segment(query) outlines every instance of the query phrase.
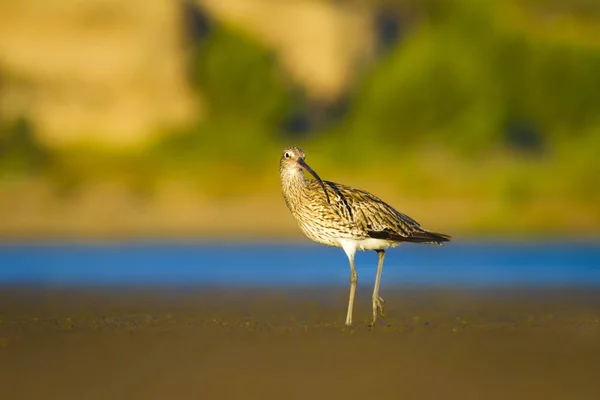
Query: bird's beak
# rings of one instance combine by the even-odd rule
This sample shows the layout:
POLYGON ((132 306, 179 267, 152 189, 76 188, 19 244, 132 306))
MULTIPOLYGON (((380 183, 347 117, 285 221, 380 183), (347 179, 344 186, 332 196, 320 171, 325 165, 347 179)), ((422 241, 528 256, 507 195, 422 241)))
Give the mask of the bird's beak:
POLYGON ((330 200, 324 183, 320 177, 318 175, 309 165, 305 163, 304 159, 301 158, 297 160, 298 165, 302 168, 307 171, 319 182, 323 189, 327 199, 328 203, 330 203, 330 200))

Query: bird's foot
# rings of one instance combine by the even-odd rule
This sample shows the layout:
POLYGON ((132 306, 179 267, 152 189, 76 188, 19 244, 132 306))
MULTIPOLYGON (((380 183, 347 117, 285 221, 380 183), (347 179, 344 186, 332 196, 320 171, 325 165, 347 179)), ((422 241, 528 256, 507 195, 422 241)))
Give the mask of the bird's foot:
POLYGON ((382 318, 384 318, 384 314, 383 303, 385 302, 382 297, 377 297, 373 298, 373 311, 372 322, 370 326, 374 326, 376 321, 377 315, 378 315, 382 318))

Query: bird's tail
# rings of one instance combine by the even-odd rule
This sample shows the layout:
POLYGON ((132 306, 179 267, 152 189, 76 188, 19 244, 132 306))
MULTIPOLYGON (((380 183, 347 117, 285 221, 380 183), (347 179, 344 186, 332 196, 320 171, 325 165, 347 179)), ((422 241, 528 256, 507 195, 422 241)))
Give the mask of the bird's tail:
POLYGON ((412 234, 408 237, 402 239, 403 241, 416 243, 431 244, 443 245, 444 242, 449 242, 452 236, 448 235, 424 230, 422 231, 416 232, 412 234))
POLYGON ((443 242, 448 242, 452 237, 448 235, 439 233, 431 232, 419 227, 419 228, 408 235, 402 235, 395 232, 386 231, 368 232, 368 233, 371 238, 391 240, 401 242, 410 242, 414 243, 431 244, 443 245, 443 242))

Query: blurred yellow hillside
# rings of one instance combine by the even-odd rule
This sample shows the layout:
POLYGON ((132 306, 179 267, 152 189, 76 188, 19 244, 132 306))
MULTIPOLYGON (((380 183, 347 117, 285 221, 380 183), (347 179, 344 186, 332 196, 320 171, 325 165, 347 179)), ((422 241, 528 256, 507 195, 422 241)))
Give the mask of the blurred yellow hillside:
POLYGON ((289 0, 155 0, 143 1, 87 0, 0 0, 0 236, 9 239, 33 237, 278 237, 300 235, 280 196, 277 165, 281 149, 292 144, 304 146, 310 163, 323 178, 370 190, 428 227, 460 236, 498 235, 516 237, 537 235, 596 236, 600 231, 600 17, 600 3, 594 0, 444 0, 289 0))
POLYGON ((26 115, 35 127, 37 136, 48 145, 60 145, 78 140, 108 141, 118 143, 125 143, 139 140, 162 125, 180 124, 188 121, 198 113, 196 94, 191 92, 185 81, 185 57, 180 26, 181 14, 176 2, 165 0, 135 1, 94 0, 86 1, 64 0, 28 0, 16 2, 5 0, 0 3, 0 76, 4 82, 1 97, 3 113, 7 118, 17 115, 26 115))
POLYGON ((307 0, 281 2, 269 0, 199 0, 192 4, 171 0, 132 1, 98 0, 81 1, 67 0, 28 0, 17 2, 5 0, 0 3, 0 71, 4 86, 0 98, 5 118, 25 114, 35 126, 37 136, 50 146, 86 141, 121 145, 139 142, 159 130, 184 125, 202 116, 202 90, 191 90, 187 81, 188 63, 193 40, 186 28, 195 29, 188 15, 195 5, 210 18, 225 21, 277 51, 282 66, 313 98, 332 100, 348 87, 356 64, 367 57, 373 45, 370 10, 364 6, 335 4, 327 1, 307 0))

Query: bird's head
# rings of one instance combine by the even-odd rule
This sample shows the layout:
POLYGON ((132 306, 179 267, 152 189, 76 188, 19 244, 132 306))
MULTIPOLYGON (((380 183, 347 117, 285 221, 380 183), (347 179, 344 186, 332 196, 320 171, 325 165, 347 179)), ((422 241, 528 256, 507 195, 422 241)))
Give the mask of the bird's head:
POLYGON ((305 153, 301 148, 293 146, 295 147, 289 147, 283 150, 280 162, 280 171, 282 182, 300 180, 304 181, 304 175, 303 171, 308 171, 320 184, 325 192, 328 202, 329 198, 323 182, 316 172, 305 162, 305 153))
POLYGON ((280 169, 282 173, 286 173, 286 175, 303 175, 303 170, 307 170, 307 166, 304 160, 305 158, 305 153, 301 148, 297 147, 289 147, 283 150, 280 161, 280 169))

